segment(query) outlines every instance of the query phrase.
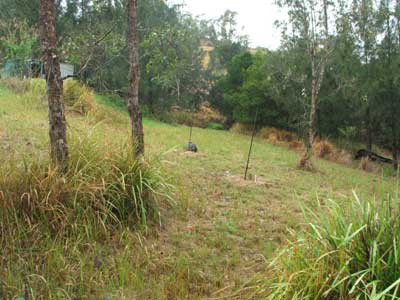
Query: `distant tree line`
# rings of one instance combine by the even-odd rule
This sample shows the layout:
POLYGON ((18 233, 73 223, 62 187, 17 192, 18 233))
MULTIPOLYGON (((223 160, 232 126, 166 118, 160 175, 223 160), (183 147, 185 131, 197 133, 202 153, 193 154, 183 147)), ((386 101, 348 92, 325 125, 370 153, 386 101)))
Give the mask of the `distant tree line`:
MULTIPOLYGON (((346 138, 355 141, 364 142, 369 152, 375 144, 391 150, 396 170, 400 138, 399 118, 400 112, 400 0, 277 0, 276 4, 286 9, 289 19, 277 22, 283 34, 281 45, 277 50, 248 51, 247 39, 236 31, 236 13, 229 11, 216 20, 198 19, 185 12, 180 5, 169 6, 162 0, 138 0, 138 25, 140 78, 139 95, 140 102, 151 114, 158 114, 176 105, 188 108, 207 100, 227 117, 228 125, 236 122, 251 123, 257 110, 260 126, 272 126, 297 132, 305 138, 307 150, 303 160, 307 163, 315 137, 346 138), (203 63, 205 54, 200 47, 205 40, 213 46, 207 69, 203 63)), ((127 11, 127 1, 57 0, 55 4, 58 44, 60 59, 74 64, 80 79, 98 91, 118 93, 125 96, 129 95, 129 53, 127 11)), ((0 4, 0 62, 14 58, 40 58, 38 0, 2 0, 0 4)))
POLYGON ((259 111, 260 125, 273 126, 297 132, 304 136, 309 144, 317 136, 337 138, 344 137, 365 143, 367 151, 371 151, 373 143, 392 151, 394 169, 399 168, 397 163, 400 138, 400 81, 400 1, 390 0, 356 0, 350 1, 338 0, 326 2, 322 0, 282 0, 277 3, 289 11, 289 20, 279 23, 283 33, 282 45, 275 51, 260 51, 254 54, 245 51, 236 56, 228 63, 227 74, 219 78, 211 92, 213 104, 217 107, 233 122, 249 123, 253 120, 255 112, 259 111), (311 125, 312 132, 308 133, 311 125))
MULTIPOLYGON (((222 69, 233 56, 246 49, 246 40, 235 33, 235 13, 228 11, 218 20, 199 20, 188 14, 184 13, 179 5, 169 6, 162 0, 140 0, 138 4, 138 27, 140 46, 140 66, 141 70, 140 93, 140 100, 152 114, 163 111, 174 105, 189 107, 206 99, 215 77, 215 70, 222 69), (210 41, 216 49, 211 55, 210 69, 205 71, 202 65, 205 54, 200 47, 203 40, 210 41)), ((106 1, 84 0, 67 0, 65 1, 55 1, 58 43, 61 60, 75 64, 79 79, 101 92, 127 94, 129 83, 126 75, 129 69, 129 48, 127 42, 127 0, 106 1)), ((38 0, 5 0, 0 2, 0 53, 3 61, 7 59, 41 58, 39 39, 39 23, 38 0)))

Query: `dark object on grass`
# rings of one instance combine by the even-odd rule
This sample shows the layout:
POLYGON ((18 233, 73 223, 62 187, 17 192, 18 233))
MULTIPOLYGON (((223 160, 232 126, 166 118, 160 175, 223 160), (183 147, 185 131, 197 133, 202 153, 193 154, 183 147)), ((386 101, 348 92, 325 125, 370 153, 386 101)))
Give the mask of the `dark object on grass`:
POLYGON ((374 161, 391 164, 393 163, 393 160, 382 156, 375 153, 371 151, 369 151, 365 149, 362 149, 356 152, 355 158, 356 160, 367 157, 368 158, 373 161, 374 161))
POLYGON ((190 141, 189 142, 187 146, 187 151, 189 151, 197 153, 198 151, 198 149, 196 145, 190 141))

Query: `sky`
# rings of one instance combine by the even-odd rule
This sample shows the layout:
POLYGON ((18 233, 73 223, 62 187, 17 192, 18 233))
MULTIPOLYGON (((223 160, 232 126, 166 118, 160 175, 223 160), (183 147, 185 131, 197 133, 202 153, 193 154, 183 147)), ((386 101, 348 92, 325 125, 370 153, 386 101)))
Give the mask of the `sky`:
POLYGON ((279 46, 280 40, 280 31, 274 26, 274 22, 278 19, 285 19, 285 14, 274 4, 274 0, 169 0, 170 3, 186 3, 184 10, 189 12, 196 16, 202 16, 207 19, 217 18, 223 14, 228 9, 238 13, 237 17, 238 31, 249 36, 250 46, 253 47, 266 47, 271 49, 275 49, 279 46))

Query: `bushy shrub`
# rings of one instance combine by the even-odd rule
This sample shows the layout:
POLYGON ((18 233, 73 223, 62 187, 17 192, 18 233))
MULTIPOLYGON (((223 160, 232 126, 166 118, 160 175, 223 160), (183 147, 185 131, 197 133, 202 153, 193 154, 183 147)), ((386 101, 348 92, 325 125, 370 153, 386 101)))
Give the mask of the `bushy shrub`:
POLYGON ((279 300, 299 299, 315 300, 332 299, 343 300, 352 299, 367 300, 400 299, 400 224, 399 201, 390 197, 377 203, 356 198, 347 205, 329 201, 325 207, 320 202, 317 206, 305 210, 305 215, 308 226, 300 237, 293 235, 289 244, 271 264, 275 274, 269 299, 279 300))
POLYGON ((211 122, 212 123, 208 123, 207 126, 208 129, 219 130, 225 130, 225 126, 223 124, 211 122))

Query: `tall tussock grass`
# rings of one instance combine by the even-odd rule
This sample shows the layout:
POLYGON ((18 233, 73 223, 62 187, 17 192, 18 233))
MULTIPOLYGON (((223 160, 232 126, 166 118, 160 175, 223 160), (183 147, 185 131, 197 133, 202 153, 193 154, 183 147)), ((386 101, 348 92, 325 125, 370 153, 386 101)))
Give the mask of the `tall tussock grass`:
MULTIPOLYGON (((68 110, 84 115, 88 114, 88 113, 97 111, 99 108, 95 101, 95 94, 89 87, 74 79, 68 79, 63 82, 63 95, 65 104, 68 110)), ((46 83, 44 79, 38 78, 20 79, 11 77, 9 78, 0 79, 0 84, 5 86, 16 94, 31 106, 41 107, 47 103, 46 96, 46 83)))
POLYGON ((308 226, 303 235, 299 238, 294 237, 287 247, 271 264, 275 276, 269 299, 308 299, 312 300, 325 299, 356 299, 361 300, 400 299, 400 217, 398 197, 388 197, 377 204, 370 201, 363 201, 356 196, 350 205, 342 205, 331 201, 325 206, 319 204, 311 209, 304 210, 308 226))
POLYGON ((153 219, 157 216, 162 200, 168 202, 168 185, 164 180, 159 168, 141 159, 133 159, 130 148, 126 145, 107 151, 102 150, 103 145, 96 145, 94 141, 77 138, 71 142, 71 153, 68 170, 64 173, 51 166, 47 161, 32 159, 20 161, 14 160, 4 162, 0 168, 0 196, 3 213, 16 222, 24 222, 30 226, 38 225, 43 226, 49 226, 50 230, 58 233, 74 231, 76 223, 93 222, 107 229, 120 225, 141 224, 146 225, 148 219, 153 219))
POLYGON ((1 251, 0 266, 0 299, 12 299, 18 295, 28 294, 30 299, 79 299, 90 294, 99 296, 96 292, 110 289, 110 286, 122 287, 133 282, 134 265, 134 256, 126 253, 135 253, 130 236, 135 236, 137 231, 159 223, 162 211, 172 205, 171 186, 167 183, 157 162, 133 158, 131 148, 125 144, 115 145, 111 148, 99 141, 99 137, 91 134, 89 129, 87 136, 78 135, 70 137, 70 157, 68 170, 64 174, 50 165, 48 161, 39 157, 28 157, 22 160, 17 154, 1 162, 0 171, 0 247, 1 251))

